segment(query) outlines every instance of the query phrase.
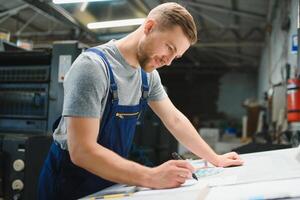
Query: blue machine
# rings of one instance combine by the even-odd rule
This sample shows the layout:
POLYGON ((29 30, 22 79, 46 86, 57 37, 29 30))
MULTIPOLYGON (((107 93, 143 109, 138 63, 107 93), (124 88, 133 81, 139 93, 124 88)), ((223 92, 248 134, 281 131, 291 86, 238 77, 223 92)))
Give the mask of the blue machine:
POLYGON ((0 48, 0 199, 20 199, 27 200, 36 199, 37 189, 37 181, 42 164, 52 142, 51 132, 53 122, 61 113, 63 102, 63 88, 62 84, 66 71, 70 68, 71 64, 82 51, 77 41, 55 43, 52 50, 36 51, 21 51, 17 47, 9 48, 0 48))
POLYGON ((63 101, 63 89, 62 82, 66 71, 70 68, 71 64, 82 51, 79 47, 79 43, 74 41, 68 42, 60 42, 53 45, 52 51, 8 51, 0 52, 0 132, 10 133, 9 132, 17 133, 44 134, 51 132, 52 124, 61 113, 63 101))

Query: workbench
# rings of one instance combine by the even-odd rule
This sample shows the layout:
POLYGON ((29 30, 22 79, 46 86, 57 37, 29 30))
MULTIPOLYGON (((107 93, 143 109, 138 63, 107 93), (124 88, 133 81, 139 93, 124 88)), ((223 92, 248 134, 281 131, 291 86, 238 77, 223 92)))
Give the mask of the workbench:
MULTIPOLYGON (((132 200, 148 200, 152 199, 159 200, 172 200, 176 199, 185 200, 209 200, 226 199, 230 200, 241 199, 265 199, 295 197, 300 197, 300 147, 296 148, 293 148, 255 153, 244 154, 240 155, 245 162, 243 166, 224 168, 220 173, 200 178, 198 182, 192 180, 185 186, 179 188, 159 190, 141 190, 134 193, 129 196, 117 198, 113 199, 132 200)), ((95 199, 96 195, 92 195, 83 199, 95 199)), ((193 164, 198 161, 192 161, 193 164)), ((117 188, 121 186, 113 186, 117 188)))

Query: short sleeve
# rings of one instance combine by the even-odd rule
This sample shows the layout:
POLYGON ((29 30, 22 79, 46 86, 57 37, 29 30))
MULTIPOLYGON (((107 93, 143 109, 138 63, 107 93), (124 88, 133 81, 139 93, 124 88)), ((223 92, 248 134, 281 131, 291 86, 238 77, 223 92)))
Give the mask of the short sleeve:
POLYGON ((161 80, 159 74, 155 69, 154 71, 150 73, 149 82, 150 82, 149 87, 149 96, 148 100, 151 101, 156 101, 161 100, 167 97, 167 93, 165 91, 161 82, 161 80))
POLYGON ((75 116, 86 117, 99 118, 101 115, 101 111, 106 94, 107 89, 108 85, 108 78, 106 74, 105 66, 103 62, 94 60, 88 56, 83 53, 77 58, 71 67, 66 76, 64 83, 64 93, 63 116, 75 116))

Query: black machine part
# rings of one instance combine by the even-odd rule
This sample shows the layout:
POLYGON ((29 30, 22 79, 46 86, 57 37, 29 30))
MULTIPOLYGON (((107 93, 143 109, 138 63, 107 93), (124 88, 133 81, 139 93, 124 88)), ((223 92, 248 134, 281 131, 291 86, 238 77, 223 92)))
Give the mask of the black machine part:
POLYGON ((29 200, 36 199, 38 179, 40 171, 52 141, 52 137, 49 135, 39 135, 7 134, 2 137, 2 152, 4 156, 4 165, 2 173, 3 173, 4 182, 3 186, 4 199, 16 199, 29 200))

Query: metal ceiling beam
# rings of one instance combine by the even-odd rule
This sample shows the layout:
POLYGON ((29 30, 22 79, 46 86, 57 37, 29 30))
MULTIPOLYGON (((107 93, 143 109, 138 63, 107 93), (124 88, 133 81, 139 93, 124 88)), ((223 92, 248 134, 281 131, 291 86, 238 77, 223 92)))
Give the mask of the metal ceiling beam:
POLYGON ((219 42, 203 43, 198 43, 193 46, 199 48, 210 47, 262 47, 264 46, 264 42, 251 41, 248 41, 244 42, 219 42))
MULTIPOLYGON (((200 24, 201 29, 207 30, 207 26, 206 24, 203 16, 201 16, 201 12, 197 12, 193 7, 189 7, 189 9, 193 14, 197 16, 197 18, 195 18, 195 23, 200 24)), ((198 66, 200 64, 198 59, 197 58, 196 53, 197 55, 197 49, 194 49, 194 51, 189 51, 184 55, 196 66, 198 66)), ((198 37, 203 37, 208 38, 209 36, 208 32, 204 30, 203 35, 198 34, 198 37)))
POLYGON ((31 9, 43 16, 51 20, 52 21, 53 21, 62 25, 66 25, 64 23, 53 16, 50 15, 36 7, 32 5, 29 5, 31 9))
POLYGON ((19 35, 27 26, 33 22, 33 20, 37 19, 36 18, 39 14, 40 13, 35 13, 30 19, 26 21, 26 22, 16 33, 16 35, 19 35))
POLYGON ((224 37, 226 37, 226 34, 236 29, 245 34, 239 36, 241 37, 240 41, 247 41, 251 40, 250 37, 255 33, 259 34, 261 40, 264 40, 265 34, 263 28, 258 27, 248 27, 252 29, 244 29, 232 27, 230 26, 222 28, 211 28, 207 30, 204 30, 202 27, 199 31, 200 34, 205 31, 210 31, 211 41, 217 40, 221 40, 224 37))
MULTIPOLYGON (((241 36, 239 31, 236 29, 231 29, 232 32, 235 36, 238 41, 242 40, 241 39, 241 36)), ((240 19, 236 14, 234 17, 233 15, 234 25, 234 26, 239 27, 240 23, 240 19)), ((232 8, 233 11, 237 11, 238 10, 237 1, 238 0, 231 0, 232 8)))
POLYGON ((188 64, 184 64, 172 65, 171 68, 166 67, 164 68, 159 69, 159 73, 161 74, 165 73, 169 75, 172 74, 183 74, 189 72, 191 72, 197 74, 201 74, 206 73, 210 74, 219 73, 223 73, 231 71, 238 72, 243 72, 256 73, 257 71, 257 67, 252 65, 244 64, 238 66, 232 65, 234 66, 227 66, 218 64, 206 63, 208 64, 204 63, 197 67, 188 64))
MULTIPOLYGON (((236 29, 231 29, 232 32, 235 36, 237 41, 241 41, 241 36, 240 32, 236 29)), ((237 0, 231 0, 232 8, 233 11, 237 11, 238 9, 238 4, 237 0)), ((236 15, 233 16, 234 20, 234 25, 238 27, 240 24, 240 17, 239 17, 236 15)), ((242 54, 241 49, 241 47, 238 46, 237 49, 237 55, 241 55, 242 54)), ((243 62, 242 61, 241 57, 239 56, 235 57, 237 58, 239 63, 243 62)), ((250 61, 253 62, 253 60, 250 61)))
POLYGON ((256 31, 259 35, 260 34, 261 37, 264 38, 264 34, 265 34, 263 30, 261 30, 263 29, 258 27, 254 27, 252 28, 242 36, 242 39, 245 40, 249 39, 256 31))
POLYGON ((63 36, 70 35, 71 31, 67 31, 63 30, 64 31, 54 31, 38 32, 24 32, 17 35, 16 34, 12 34, 12 36, 30 37, 39 37, 56 36, 63 36))
MULTIPOLYGON (((175 63, 171 65, 171 71, 175 68, 182 68, 180 67, 187 69, 199 69, 204 68, 202 69, 209 68, 234 68, 247 67, 251 66, 253 68, 257 68, 257 66, 252 64, 242 64, 238 62, 227 62, 227 65, 224 65, 220 63, 200 63, 200 65, 198 66, 196 66, 191 63, 187 63, 189 62, 185 63, 175 63)), ((162 69, 167 68, 164 70, 166 70, 170 69, 167 67, 165 67, 162 69)), ((164 71, 163 69, 162 71, 164 71)))
POLYGON ((0 13, 0 17, 2 17, 6 15, 14 15, 16 14, 21 10, 25 9, 29 7, 27 4, 23 4, 23 5, 17 7, 6 11, 0 13))
POLYGON ((194 7, 190 6, 189 5, 188 9, 198 16, 203 18, 207 20, 208 21, 209 21, 221 28, 224 28, 225 27, 223 23, 215 19, 210 16, 207 15, 202 12, 197 11, 194 7))
POLYGON ((145 15, 149 14, 147 13, 152 9, 146 4, 144 3, 146 2, 139 0, 135 0, 131 1, 127 1, 127 2, 137 9, 138 10, 139 10, 145 15))
MULTIPOLYGON (((17 15, 14 15, 10 17, 17 21, 22 23, 23 24, 27 23, 25 22, 27 21, 21 18, 21 17, 17 15)), ((30 24, 29 26, 33 29, 40 32, 43 31, 45 31, 39 27, 34 25, 35 24, 30 24)))
POLYGON ((204 9, 216 11, 225 13, 229 13, 235 15, 241 16, 243 17, 247 17, 256 20, 266 20, 266 15, 259 14, 246 11, 240 11, 229 9, 225 7, 215 5, 211 4, 196 2, 198 3, 188 1, 188 2, 183 1, 186 3, 186 4, 192 6, 200 8, 204 8, 204 9))
POLYGON ((68 25, 73 28, 79 30, 80 33, 88 34, 85 36, 90 39, 92 41, 96 41, 96 34, 91 31, 86 27, 78 23, 70 14, 60 7, 53 4, 34 0, 23 0, 37 9, 55 18, 59 21, 60 21, 64 24, 68 25))
POLYGON ((197 10, 190 4, 197 4, 197 2, 193 1, 182 1, 183 4, 187 6, 188 10, 192 11, 192 12, 200 17, 201 17, 214 24, 218 26, 219 27, 223 28, 225 27, 223 23, 218 20, 217 20, 214 18, 200 11, 203 11, 201 10, 197 10))
POLYGON ((205 48, 205 49, 202 50, 204 51, 208 51, 217 53, 227 56, 234 58, 238 58, 249 61, 253 63, 257 63, 258 61, 258 57, 247 55, 246 55, 239 53, 232 52, 228 51, 224 51, 216 49, 209 48, 205 48))
MULTIPOLYGON (((17 7, 18 8, 11 9, 4 12, 0 13, 0 16, 4 16, 4 17, 0 19, 0 24, 10 18, 13 18, 18 21, 22 23, 23 25, 21 29, 23 30, 25 28, 29 25, 34 29, 39 31, 43 31, 43 29, 41 29, 38 27, 31 24, 30 24, 33 19, 25 20, 24 20, 16 15, 19 14, 21 10, 23 10, 27 8, 30 8, 36 12, 36 14, 39 14, 48 18, 58 23, 62 24, 62 22, 51 16, 41 11, 35 7, 27 3, 26 3, 22 5, 17 7)), ((20 35, 20 32, 19 33, 20 35)))
POLYGON ((225 28, 225 25, 221 22, 206 14, 202 12, 203 13, 199 13, 199 15, 200 15, 208 21, 209 21, 214 24, 221 28, 225 28))
POLYGON ((0 19, 0 24, 4 22, 13 15, 6 15, 6 16, 0 19))

